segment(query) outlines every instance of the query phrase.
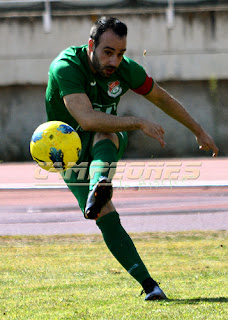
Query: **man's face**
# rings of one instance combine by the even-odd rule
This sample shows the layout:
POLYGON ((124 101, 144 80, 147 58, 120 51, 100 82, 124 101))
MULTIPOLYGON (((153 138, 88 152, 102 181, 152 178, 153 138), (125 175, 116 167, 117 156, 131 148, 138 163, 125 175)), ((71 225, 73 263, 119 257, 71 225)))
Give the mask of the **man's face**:
POLYGON ((106 78, 110 77, 115 71, 119 66, 122 60, 124 53, 126 50, 126 37, 121 38, 117 35, 110 29, 101 35, 98 46, 95 49, 95 45, 92 53, 91 58, 92 65, 96 72, 102 76, 106 78))

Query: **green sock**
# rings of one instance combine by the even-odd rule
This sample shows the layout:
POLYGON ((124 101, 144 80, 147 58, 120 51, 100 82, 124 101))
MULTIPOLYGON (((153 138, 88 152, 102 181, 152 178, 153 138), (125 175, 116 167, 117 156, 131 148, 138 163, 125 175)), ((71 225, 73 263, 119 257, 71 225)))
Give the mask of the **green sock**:
POLYGON ((150 275, 147 270, 136 249, 131 239, 127 233, 122 226, 119 218, 119 214, 115 211, 114 211, 98 219, 96 223, 100 229, 103 235, 104 240, 107 246, 114 256, 125 269, 142 285, 143 281, 148 278, 150 278, 150 275))
POLYGON ((103 176, 107 177, 111 180, 113 177, 115 172, 117 160, 117 153, 118 153, 117 149, 115 145, 112 141, 108 139, 105 139, 100 141, 95 144, 92 150, 92 154, 93 160, 90 165, 89 171, 90 179, 90 188, 88 189, 92 190, 93 186, 98 182, 100 177, 103 176))

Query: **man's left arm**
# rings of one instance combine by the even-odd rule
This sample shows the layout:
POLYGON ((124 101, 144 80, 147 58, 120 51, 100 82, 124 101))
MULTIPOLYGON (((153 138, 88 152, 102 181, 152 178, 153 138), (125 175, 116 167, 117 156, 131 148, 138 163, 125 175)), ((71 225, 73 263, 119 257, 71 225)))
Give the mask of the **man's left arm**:
POLYGON ((219 151, 213 140, 210 136, 192 117, 181 104, 162 88, 157 84, 155 82, 152 91, 148 94, 144 96, 148 100, 154 104, 158 107, 164 112, 171 117, 182 124, 186 127, 193 132, 199 145, 199 148, 208 151, 212 149, 213 153, 213 157, 217 156, 219 151))

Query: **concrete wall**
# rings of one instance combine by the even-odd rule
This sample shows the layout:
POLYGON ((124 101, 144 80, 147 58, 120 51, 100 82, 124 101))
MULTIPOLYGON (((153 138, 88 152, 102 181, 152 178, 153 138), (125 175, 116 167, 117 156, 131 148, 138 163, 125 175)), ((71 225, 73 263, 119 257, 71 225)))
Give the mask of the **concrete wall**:
MULTIPOLYGON (((227 107, 228 63, 228 12, 180 12, 176 14, 174 30, 167 29, 164 12, 149 14, 132 15, 118 14, 118 17, 128 24, 129 30, 127 55, 144 65, 150 74, 164 87, 183 103, 190 112, 213 136, 222 150, 221 154, 228 155, 228 148, 226 142, 228 135, 228 130, 226 125, 228 118, 227 107), (142 56, 145 49, 147 56, 142 56)), ((0 68, 1 72, 0 83, 0 160, 8 161, 29 160, 29 140, 34 129, 42 122, 46 121, 44 102, 45 87, 48 77, 49 64, 61 50, 71 45, 79 45, 87 42, 88 34, 93 22, 94 16, 87 15, 83 16, 53 16, 51 33, 44 33, 41 17, 0 18, 0 43, 5 45, 0 45, 0 68)), ((155 107, 133 92, 129 92, 123 98, 120 105, 120 114, 138 114, 149 117, 162 124, 165 128, 167 145, 164 150, 160 149, 158 143, 145 137, 140 132, 132 132, 129 136, 129 146, 126 157, 141 157, 196 156, 204 154, 198 151, 193 135, 186 129, 168 117, 155 107)))
MULTIPOLYGON (((121 19, 127 23, 129 29, 127 55, 145 65, 150 73, 159 81, 184 79, 185 80, 201 80, 208 79, 213 76, 218 79, 228 79, 228 68, 224 68, 228 59, 228 11, 226 12, 188 12, 176 14, 175 27, 171 30, 166 27, 165 13, 156 13, 144 15, 117 15, 121 19), (147 49, 147 55, 143 56, 143 51, 147 49)), ((59 17, 53 16, 51 33, 44 33, 42 19, 38 17, 22 18, 0 19, 0 43, 5 45, 0 45, 0 68, 1 72, 0 85, 25 84, 45 84, 47 80, 47 72, 50 63, 59 52, 69 46, 87 43, 89 31, 93 22, 91 16, 59 17)))
MULTIPOLYGON (((44 104, 45 86, 12 86, 0 88, 0 107, 1 111, 0 126, 0 159, 6 161, 21 161, 30 160, 29 149, 29 144, 32 133, 39 124, 46 121, 45 108, 44 104)), ((161 124, 165 130, 165 138, 167 145, 163 150, 156 141, 145 136, 141 133, 136 131, 129 133, 129 144, 125 157, 137 158, 152 157, 194 157, 210 155, 210 153, 199 151, 194 137, 192 133, 148 102, 142 97, 132 92, 127 92, 123 97, 119 106, 119 115, 139 115, 145 117, 161 124)), ((228 89, 228 81, 220 80, 217 84, 217 88, 214 93, 210 88, 210 83, 207 81, 173 81, 161 82, 160 84, 183 103, 188 111, 202 124, 215 139, 221 151, 220 155, 228 156, 228 146, 227 142, 228 132, 228 89)))

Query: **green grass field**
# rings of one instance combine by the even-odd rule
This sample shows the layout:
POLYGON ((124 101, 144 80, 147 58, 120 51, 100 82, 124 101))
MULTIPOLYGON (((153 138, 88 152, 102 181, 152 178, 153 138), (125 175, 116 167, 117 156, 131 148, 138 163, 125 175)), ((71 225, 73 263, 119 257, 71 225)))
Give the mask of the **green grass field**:
POLYGON ((140 296, 141 287, 115 260, 109 252, 100 235, 80 236, 18 237, 0 237, 0 319, 30 319, 44 320, 49 319, 182 319, 228 319, 228 232, 222 231, 218 232, 157 233, 143 234, 133 234, 132 238, 142 258, 155 280, 159 281, 161 287, 170 299, 166 301, 144 301, 145 295, 140 296))

